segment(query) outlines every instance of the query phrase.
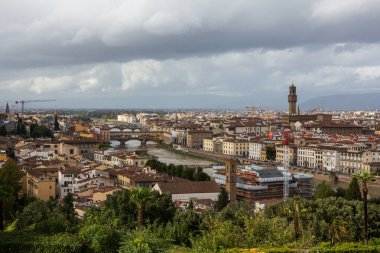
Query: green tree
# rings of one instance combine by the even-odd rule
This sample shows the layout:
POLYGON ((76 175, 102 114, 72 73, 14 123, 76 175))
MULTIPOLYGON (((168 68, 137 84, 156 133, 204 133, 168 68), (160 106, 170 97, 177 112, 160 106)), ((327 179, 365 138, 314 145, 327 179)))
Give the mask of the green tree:
POLYGON ((297 241, 301 236, 301 226, 300 222, 301 222, 301 214, 307 212, 307 209, 303 207, 298 198, 295 198, 291 200, 289 204, 285 209, 285 211, 291 219, 293 223, 294 231, 294 236, 297 241))
POLYGON ((347 237, 348 233, 347 226, 347 222, 340 218, 334 218, 330 225, 329 226, 329 233, 331 246, 332 246, 337 242, 341 242, 343 238, 347 237))
POLYGON ((287 222, 286 218, 280 217, 274 217, 268 218, 262 213, 253 216, 249 216, 245 217, 244 227, 247 234, 246 237, 246 241, 247 247, 267 246, 281 246, 292 241, 293 237, 292 228, 287 222))
POLYGON ((5 125, 1 125, 0 128, 0 136, 6 136, 7 134, 7 130, 5 125))
POLYGON ((328 185, 324 182, 322 182, 316 187, 315 192, 315 198, 319 199, 324 198, 328 198, 336 195, 333 189, 328 185))
POLYGON ((368 201, 367 203, 368 190, 367 183, 375 180, 375 176, 369 172, 363 170, 358 173, 354 174, 354 177, 357 177, 361 184, 361 186, 363 197, 364 221, 364 241, 366 245, 368 242, 369 237, 368 228, 368 201))
POLYGON ((17 228, 20 230, 32 230, 45 233, 70 232, 74 230, 77 223, 76 218, 67 213, 63 207, 65 203, 58 203, 58 201, 48 200, 50 201, 35 200, 24 208, 18 216, 17 228))
POLYGON ((73 202, 73 198, 72 194, 68 194, 68 195, 64 197, 62 201, 58 207, 60 212, 64 215, 66 219, 72 223, 76 223, 77 221, 76 214, 73 202))
POLYGON ((362 198, 359 183, 357 177, 353 177, 350 183, 348 188, 345 193, 345 199, 350 200, 362 200, 362 198))
MULTIPOLYGON (((130 191, 126 190, 117 190, 112 195, 108 195, 104 205, 106 209, 102 210, 102 214, 108 210, 112 210, 112 211, 120 224, 131 228, 135 226, 136 218, 136 205, 131 199, 130 195, 130 191)), ((109 222, 114 223, 111 219, 109 222)), ((101 211, 97 210, 98 214, 101 211)))
POLYGON ((163 224, 167 223, 169 221, 174 217, 176 210, 176 209, 172 201, 171 195, 167 194, 160 194, 160 193, 156 191, 152 191, 151 196, 149 200, 144 206, 144 217, 150 221, 150 223, 163 224))
POLYGON ((193 248, 198 252, 222 252, 229 248, 240 247, 245 244, 244 237, 241 236, 245 233, 243 227, 238 226, 231 221, 223 221, 217 220, 211 224, 210 228, 204 230, 202 236, 192 240, 193 248))
POLYGON ((233 202, 228 204, 221 212, 217 213, 217 218, 222 221, 230 221, 240 227, 243 227, 245 222, 246 217, 255 215, 254 214, 254 210, 252 204, 244 201, 236 201, 238 202, 233 202))
POLYGON ((220 194, 219 192, 218 199, 216 205, 216 209, 219 211, 221 211, 224 207, 228 205, 229 201, 229 196, 227 192, 224 188, 222 188, 220 194))
POLYGON ((132 201, 137 205, 138 209, 138 223, 140 227, 143 227, 144 223, 143 211, 144 209, 145 204, 152 198, 153 194, 152 190, 144 188, 135 188, 130 191, 130 196, 132 201))
POLYGON ((101 225, 105 225, 111 228, 116 229, 120 226, 120 222, 115 213, 115 210, 108 208, 104 205, 103 206, 97 207, 92 206, 85 209, 85 213, 81 223, 82 226, 86 226, 94 224, 101 225))
POLYGON ((194 205, 193 200, 190 200, 187 207, 189 210, 193 210, 194 209, 194 205))
POLYGON ((340 197, 344 198, 346 193, 346 190, 344 188, 340 187, 338 187, 335 191, 337 192, 335 193, 336 197, 340 197))
POLYGON ((201 215, 197 213, 192 210, 186 210, 185 212, 177 211, 174 218, 172 222, 167 223, 166 228, 166 234, 175 244, 183 246, 190 246, 191 244, 190 239, 200 234, 201 231, 202 219, 201 215))
POLYGON ((9 158, 4 164, 2 168, 0 168, 0 230, 4 230, 4 224, 5 214, 11 212, 11 210, 6 210, 6 206, 5 203, 7 202, 13 203, 17 200, 18 193, 21 188, 20 182, 21 174, 19 169, 15 161, 9 158))
POLYGON ((159 237, 158 237, 156 233, 147 228, 140 228, 140 229, 129 231, 122 239, 121 248, 120 246, 119 252, 122 253, 128 252, 129 253, 160 253, 167 252, 169 245, 168 241, 159 237))
MULTIPOLYGON (((86 252, 84 249, 83 244, 80 240, 76 234, 66 233, 58 233, 50 236, 41 236, 39 240, 35 240, 34 246, 31 250, 25 252, 47 253, 56 253, 69 252, 73 253, 86 252)), ((29 236, 28 239, 32 237, 29 236)), ((24 250, 25 251, 25 247, 24 250)))
POLYGON ((203 168, 199 167, 198 167, 194 173, 194 176, 193 177, 195 181, 210 181, 211 179, 209 175, 207 173, 203 172, 203 168))
POLYGON ((115 230, 109 227, 104 225, 93 224, 86 226, 82 227, 79 232, 79 238, 87 244, 95 253, 117 252, 119 245, 120 237, 119 233, 115 230))
POLYGON ((30 137, 34 138, 47 137, 52 137, 53 135, 52 131, 47 127, 45 126, 40 126, 36 124, 32 124, 30 127, 30 137))
POLYGON ((58 120, 58 116, 59 115, 55 114, 54 121, 54 131, 59 131, 60 129, 59 123, 58 120))
POLYGON ((48 219, 51 211, 46 201, 36 199, 36 200, 31 203, 25 207, 21 213, 18 216, 17 228, 20 229, 25 229, 29 227, 33 226, 48 219))
POLYGON ((266 152, 267 160, 275 160, 276 158, 276 150, 274 146, 267 146, 266 148, 266 152))

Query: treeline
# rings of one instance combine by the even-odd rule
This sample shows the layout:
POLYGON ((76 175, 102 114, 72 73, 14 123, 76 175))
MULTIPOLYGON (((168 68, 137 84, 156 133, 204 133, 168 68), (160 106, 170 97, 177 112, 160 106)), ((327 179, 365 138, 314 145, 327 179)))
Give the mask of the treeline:
POLYGON ((44 201, 33 199, 19 199, 20 177, 16 163, 7 161, 0 171, 0 205, 4 220, 5 229, 0 234, 0 252, 42 252, 47 253, 64 252, 135 252, 240 252, 236 248, 244 249, 257 248, 264 252, 380 252, 380 205, 372 203, 368 204, 368 222, 369 239, 367 246, 363 242, 366 236, 364 223, 365 209, 361 200, 348 200, 342 197, 333 196, 307 200, 298 197, 266 207, 264 211, 256 210, 251 203, 243 202, 226 203, 226 192, 221 192, 217 205, 218 209, 212 209, 199 213, 194 210, 194 204, 189 204, 188 210, 177 210, 172 203, 171 196, 143 188, 128 190, 119 190, 108 196, 102 206, 85 208, 85 215, 80 220, 76 215, 73 206, 73 199, 70 195, 61 201, 54 200, 44 201))
POLYGON ((177 165, 172 164, 168 164, 161 162, 156 159, 150 159, 146 164, 146 166, 148 166, 160 173, 165 173, 171 176, 174 176, 194 181, 209 181, 211 180, 210 176, 206 173, 205 173, 201 167, 199 167, 195 169, 181 165, 175 166, 177 165))
POLYGON ((160 195, 156 192, 148 190, 140 195, 137 191, 120 190, 107 197, 103 207, 88 207, 83 219, 72 219, 73 209, 66 198, 67 203, 59 204, 52 201, 45 202, 36 200, 27 205, 7 228, 7 232, 0 232, 0 252, 185 252, 223 252, 235 248, 258 248, 266 252, 313 252, 378 252, 380 248, 380 210, 378 205, 369 205, 370 240, 368 246, 361 243, 364 237, 362 221, 363 215, 361 202, 333 197, 315 200, 306 200, 295 198, 267 208, 264 212, 256 212, 250 203, 243 202, 230 203, 220 212, 213 210, 198 213, 191 209, 184 211, 175 210, 169 195, 160 195))
POLYGON ((30 127, 30 137, 33 138, 49 137, 53 137, 53 133, 52 132, 48 127, 40 125, 35 124, 31 124, 30 127))
POLYGON ((19 120, 16 126, 16 127, 15 131, 10 131, 8 132, 5 125, 1 125, 0 128, 0 136, 15 135, 34 138, 49 137, 53 137, 53 135, 52 131, 48 127, 34 123, 29 125, 29 134, 27 130, 27 125, 21 120, 19 120))

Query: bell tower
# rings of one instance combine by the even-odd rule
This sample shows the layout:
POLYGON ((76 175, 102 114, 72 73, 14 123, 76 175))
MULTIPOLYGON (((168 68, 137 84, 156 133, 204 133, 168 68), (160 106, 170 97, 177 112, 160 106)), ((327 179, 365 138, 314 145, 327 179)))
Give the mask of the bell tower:
POLYGON ((297 112, 296 106, 297 102, 296 85, 295 87, 293 83, 291 84, 293 85, 289 86, 288 104, 289 104, 289 115, 295 115, 297 112))
POLYGON ((226 190, 229 194, 230 198, 230 202, 232 202, 236 201, 236 167, 237 163, 235 159, 227 159, 226 162, 226 168, 225 172, 226 178, 226 190))

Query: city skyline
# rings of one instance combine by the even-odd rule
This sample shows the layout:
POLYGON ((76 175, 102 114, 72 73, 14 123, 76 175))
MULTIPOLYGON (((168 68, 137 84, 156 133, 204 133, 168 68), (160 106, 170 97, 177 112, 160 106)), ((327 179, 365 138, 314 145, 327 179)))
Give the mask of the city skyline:
POLYGON ((284 96, 292 81, 297 87, 302 110, 302 102, 317 97, 339 94, 359 94, 380 93, 378 82, 380 75, 380 37, 376 30, 380 3, 371 0, 359 1, 316 1, 310 4, 303 1, 289 1, 282 3, 275 1, 209 1, 205 2, 187 1, 179 3, 172 1, 98 1, 58 1, 53 4, 46 1, 23 2, 17 1, 0 3, 0 35, 0 90, 2 94, 0 102, 13 104, 16 99, 57 99, 50 107, 65 108, 240 108, 259 105, 287 108, 284 96))

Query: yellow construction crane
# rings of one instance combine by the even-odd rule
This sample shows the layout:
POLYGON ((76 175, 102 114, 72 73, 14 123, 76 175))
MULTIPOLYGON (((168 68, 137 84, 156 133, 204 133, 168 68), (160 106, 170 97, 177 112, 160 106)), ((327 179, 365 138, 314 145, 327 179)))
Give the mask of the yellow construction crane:
POLYGON ((47 102, 56 101, 54 100, 19 100, 14 102, 17 104, 21 103, 22 107, 21 108, 21 112, 24 113, 24 105, 25 103, 40 102, 47 102))

